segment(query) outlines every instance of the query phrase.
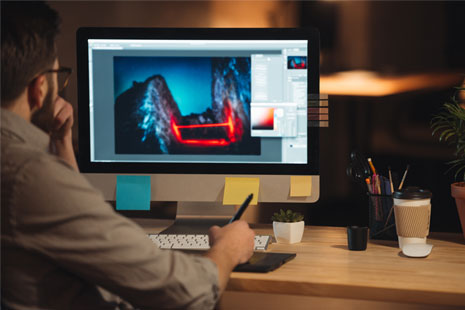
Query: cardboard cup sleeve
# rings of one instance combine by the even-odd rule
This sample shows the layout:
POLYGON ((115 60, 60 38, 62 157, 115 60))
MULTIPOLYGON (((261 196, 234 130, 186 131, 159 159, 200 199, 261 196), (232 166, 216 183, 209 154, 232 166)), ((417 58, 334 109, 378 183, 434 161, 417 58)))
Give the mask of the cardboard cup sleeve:
POLYGON ((399 236, 404 237, 423 238, 428 236, 429 232, 430 220, 431 208, 431 204, 420 206, 400 206, 394 205, 395 218, 397 234, 399 236))

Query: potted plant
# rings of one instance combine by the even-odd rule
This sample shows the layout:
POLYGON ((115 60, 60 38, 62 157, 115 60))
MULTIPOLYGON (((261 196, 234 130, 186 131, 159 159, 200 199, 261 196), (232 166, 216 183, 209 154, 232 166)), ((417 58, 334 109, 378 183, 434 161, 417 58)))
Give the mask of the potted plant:
POLYGON ((455 199, 463 233, 465 238, 465 103, 460 103, 459 93, 465 91, 465 87, 455 87, 456 90, 451 98, 450 102, 446 102, 439 113, 433 116, 431 122, 431 126, 433 130, 432 135, 439 133, 439 140, 454 146, 455 150, 454 154, 456 158, 448 163, 451 165, 450 170, 455 170, 455 178, 458 182, 451 184, 451 194, 455 199))
POLYGON ((273 225, 273 229, 275 237, 278 243, 286 243, 290 244, 297 243, 301 241, 303 235, 304 227, 303 215, 297 212, 293 212, 292 210, 283 211, 281 208, 280 212, 275 213, 272 217, 273 225))

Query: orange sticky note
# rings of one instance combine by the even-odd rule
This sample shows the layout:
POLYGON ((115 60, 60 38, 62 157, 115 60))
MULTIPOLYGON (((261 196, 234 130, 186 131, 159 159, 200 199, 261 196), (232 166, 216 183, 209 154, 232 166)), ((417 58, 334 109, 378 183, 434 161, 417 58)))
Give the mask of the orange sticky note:
POLYGON ((255 206, 258 202, 259 186, 259 178, 228 177, 225 177, 225 184, 223 202, 224 205, 238 205, 242 204, 249 194, 253 193, 253 198, 250 204, 255 206))
POLYGON ((290 196, 293 197, 302 197, 311 196, 312 186, 312 176, 291 176, 290 179, 290 196))

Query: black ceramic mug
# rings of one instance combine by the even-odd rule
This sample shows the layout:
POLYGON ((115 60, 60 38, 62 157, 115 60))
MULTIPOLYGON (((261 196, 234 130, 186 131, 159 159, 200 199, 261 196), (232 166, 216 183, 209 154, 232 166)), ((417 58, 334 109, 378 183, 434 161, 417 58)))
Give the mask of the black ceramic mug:
POLYGON ((349 250, 361 251, 366 250, 367 245, 367 241, 368 227, 350 226, 347 227, 347 232, 348 246, 349 250))

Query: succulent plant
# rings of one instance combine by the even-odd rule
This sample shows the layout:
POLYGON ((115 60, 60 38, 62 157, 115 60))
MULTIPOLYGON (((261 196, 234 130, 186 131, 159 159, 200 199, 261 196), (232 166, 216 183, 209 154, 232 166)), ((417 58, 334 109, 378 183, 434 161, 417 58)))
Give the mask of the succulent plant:
POLYGON ((439 133, 439 141, 442 141, 454 146, 455 150, 454 154, 456 159, 449 162, 451 166, 448 171, 451 170, 455 170, 455 179, 465 181, 465 111, 464 104, 460 102, 458 95, 461 91, 465 91, 465 87, 457 87, 449 102, 445 102, 438 114, 434 115, 431 121, 432 135, 439 133))
POLYGON ((303 220, 304 218, 305 217, 301 214, 297 212, 293 212, 292 210, 282 211, 284 210, 280 209, 280 212, 276 212, 271 218, 272 221, 281 222, 299 222, 303 220))

